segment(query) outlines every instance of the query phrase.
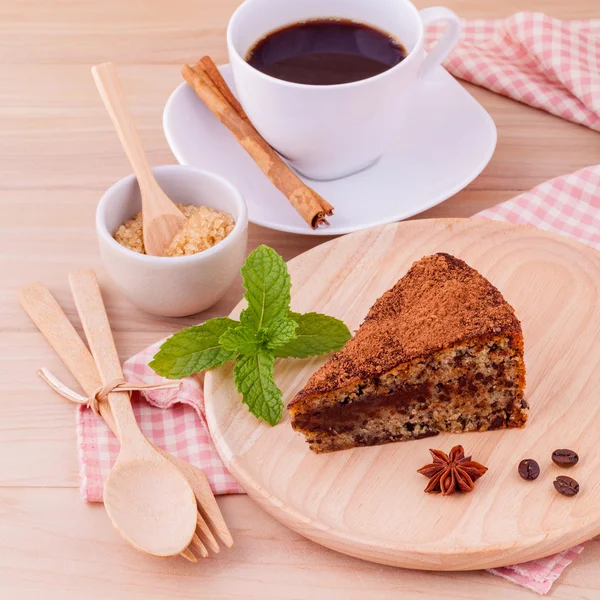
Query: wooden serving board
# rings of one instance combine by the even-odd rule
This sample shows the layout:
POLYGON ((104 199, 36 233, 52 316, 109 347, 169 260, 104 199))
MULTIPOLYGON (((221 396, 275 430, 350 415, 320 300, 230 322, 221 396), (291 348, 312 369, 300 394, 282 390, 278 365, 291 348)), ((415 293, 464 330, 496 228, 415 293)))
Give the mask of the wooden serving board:
MULTIPOLYGON (((566 238, 525 227, 488 221, 439 219, 406 222, 356 233, 330 241, 289 262, 293 285, 292 308, 297 311, 319 311, 338 317, 356 330, 374 301, 404 275, 414 260, 442 250, 464 259, 500 289, 523 323, 526 350, 527 378, 526 397, 532 406, 526 429, 462 434, 442 434, 434 438, 318 455, 311 453, 302 436, 291 429, 287 413, 280 424, 272 428, 249 414, 234 386, 230 364, 206 375, 206 410, 208 423, 221 458, 251 497, 283 524, 322 545, 359 558, 402 567, 435 570, 464 570, 508 565, 549 555, 600 534, 600 253, 566 238), (428 480, 415 471, 429 461, 428 448, 447 450, 459 443, 489 470, 471 494, 443 497, 422 492, 428 480), (580 454, 580 464, 567 471, 552 464, 550 454, 557 448, 572 448, 580 454), (562 473, 578 479, 582 489, 577 497, 562 497, 553 489, 553 479, 562 473), (543 471, 537 481, 524 481, 517 475, 517 464, 523 457, 538 460, 543 471)), ((325 359, 281 360, 276 365, 276 379, 287 403, 325 359)))

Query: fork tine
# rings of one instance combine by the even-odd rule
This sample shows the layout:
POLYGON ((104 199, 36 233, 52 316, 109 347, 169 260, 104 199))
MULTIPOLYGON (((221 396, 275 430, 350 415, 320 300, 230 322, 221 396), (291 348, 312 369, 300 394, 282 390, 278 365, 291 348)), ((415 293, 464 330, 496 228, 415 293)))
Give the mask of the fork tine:
POLYGON ((212 529, 225 545, 229 548, 233 546, 233 539, 226 524, 214 495, 211 489, 205 474, 200 470, 193 487, 201 514, 206 523, 210 525, 212 529))
POLYGON ((201 515, 205 522, 227 547, 232 547, 233 543, 233 539, 225 522, 205 474, 202 470, 179 458, 160 449, 158 450, 185 475, 193 489, 201 515))
POLYGON ((158 447, 155 447, 158 451, 183 473, 191 486, 197 501, 198 511, 203 524, 197 526, 207 539, 205 543, 217 553, 219 548, 211 530, 211 528, 227 547, 232 547, 233 539, 225 522, 205 474, 202 470, 176 456, 169 453, 158 447))
POLYGON ((196 557, 194 555, 188 547, 181 552, 180 555, 187 560, 193 563, 196 563, 197 561, 196 557))
POLYGON ((199 511, 197 515, 197 521, 196 534, 214 553, 219 553, 220 549, 218 544, 213 535, 210 529, 204 520, 202 515, 199 511))
POLYGON ((192 549, 202 557, 204 558, 208 557, 208 552, 206 548, 196 533, 194 535, 191 542, 189 548, 192 549))

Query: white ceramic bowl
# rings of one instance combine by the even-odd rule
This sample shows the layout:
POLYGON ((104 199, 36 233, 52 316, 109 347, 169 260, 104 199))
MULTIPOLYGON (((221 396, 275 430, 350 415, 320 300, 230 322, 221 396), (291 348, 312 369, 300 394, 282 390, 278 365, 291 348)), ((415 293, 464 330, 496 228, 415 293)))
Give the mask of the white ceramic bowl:
POLYGON ((211 248, 193 255, 181 257, 158 257, 144 255, 128 250, 112 238, 118 227, 141 210, 141 200, 136 177, 131 175, 115 183, 101 198, 96 213, 96 230, 102 259, 109 275, 126 297, 143 310, 155 315, 173 317, 186 316, 205 310, 214 304, 223 296, 238 274, 245 257, 247 242, 247 208, 241 193, 229 181, 218 175, 189 166, 158 166, 152 170, 157 181, 168 196, 176 203, 202 205, 229 212, 235 220, 234 230, 225 239, 211 248))

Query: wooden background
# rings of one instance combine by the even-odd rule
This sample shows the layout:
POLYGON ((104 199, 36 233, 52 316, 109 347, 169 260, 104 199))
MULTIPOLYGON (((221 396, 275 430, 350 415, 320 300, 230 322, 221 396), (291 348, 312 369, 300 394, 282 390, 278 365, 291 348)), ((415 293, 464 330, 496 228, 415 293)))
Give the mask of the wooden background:
MULTIPOLYGON (((351 559, 324 549, 287 530, 244 497, 227 497, 220 501, 237 543, 218 557, 193 566, 181 560, 157 561, 127 548, 111 527, 102 506, 85 506, 79 495, 73 407, 48 390, 34 372, 45 365, 69 382, 66 372, 16 303, 14 289, 39 278, 49 285, 71 318, 76 313, 68 292, 67 271, 75 267, 95 267, 102 283, 119 350, 123 359, 177 328, 228 312, 241 297, 239 281, 220 304, 201 316, 184 319, 155 319, 136 310, 108 282, 99 261, 94 232, 94 207, 104 188, 131 171, 89 75, 92 63, 115 60, 152 164, 174 163, 161 130, 162 107, 179 80, 179 65, 209 53, 220 63, 226 60, 224 33, 227 21, 239 0, 0 0, 0 249, 2 276, 0 295, 0 597, 5 598, 308 598, 449 598, 531 598, 533 593, 483 573, 442 574, 395 570, 351 559)), ((468 85, 468 89, 487 109, 497 123, 499 138, 496 154, 482 175, 465 190, 423 216, 468 216, 549 178, 600 161, 600 137, 596 133, 468 85)), ((598 0, 449 0, 444 3, 464 17, 506 16, 518 10, 537 10, 562 18, 600 18, 598 0)), ((600 594, 600 541, 593 541, 555 587, 550 597, 565 599, 599 598, 600 594)), ((267 242, 288 259, 325 240, 274 232, 250 226, 250 247, 267 242)), ((419 8, 434 3, 417 0, 419 8)))

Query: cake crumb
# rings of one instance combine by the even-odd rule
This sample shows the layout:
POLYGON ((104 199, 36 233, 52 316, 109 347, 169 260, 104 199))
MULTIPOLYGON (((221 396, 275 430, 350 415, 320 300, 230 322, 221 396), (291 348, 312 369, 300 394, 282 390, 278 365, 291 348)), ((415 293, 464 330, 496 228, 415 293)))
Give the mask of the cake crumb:
MULTIPOLYGON (((186 223, 173 239, 165 251, 165 256, 173 257, 190 255, 198 253, 212 247, 227 237, 233 229, 235 224, 233 217, 228 213, 204 206, 188 205, 181 205, 176 205, 187 218, 186 223)), ((142 211, 127 221, 117 229, 114 238, 121 245, 135 252, 146 254, 143 241, 142 211)))

